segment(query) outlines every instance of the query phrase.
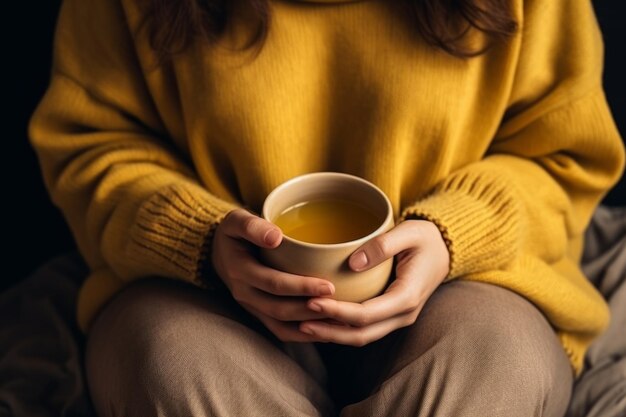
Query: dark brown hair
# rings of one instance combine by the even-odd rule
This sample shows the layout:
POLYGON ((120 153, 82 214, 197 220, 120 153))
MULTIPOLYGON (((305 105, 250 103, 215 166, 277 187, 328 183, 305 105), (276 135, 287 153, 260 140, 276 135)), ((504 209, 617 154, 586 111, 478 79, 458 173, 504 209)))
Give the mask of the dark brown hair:
MULTIPOLYGON (((506 39, 517 31, 517 24, 512 15, 510 0, 385 0, 395 2, 406 8, 414 21, 416 29, 427 42, 455 56, 465 58, 482 54, 495 42, 506 39), (465 41, 468 34, 473 28, 486 35, 487 42, 479 46, 468 45, 465 41)), ((196 39, 202 39, 210 42, 216 40, 224 33, 235 4, 241 3, 250 10, 257 19, 259 24, 255 34, 244 47, 257 46, 259 51, 267 36, 271 21, 269 0, 155 0, 148 0, 149 4, 148 19, 150 44, 161 60, 184 50, 196 39)))

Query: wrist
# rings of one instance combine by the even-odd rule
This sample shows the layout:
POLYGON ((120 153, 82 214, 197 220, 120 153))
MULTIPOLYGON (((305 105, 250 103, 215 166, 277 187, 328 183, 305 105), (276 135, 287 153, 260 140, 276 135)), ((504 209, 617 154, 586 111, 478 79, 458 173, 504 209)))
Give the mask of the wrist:
POLYGON ((200 259, 197 270, 197 282, 199 286, 208 289, 216 289, 224 287, 224 285, 215 267, 215 246, 216 236, 219 232, 219 227, 229 214, 238 209, 238 207, 227 212, 216 221, 208 231, 205 236, 203 242, 200 259))

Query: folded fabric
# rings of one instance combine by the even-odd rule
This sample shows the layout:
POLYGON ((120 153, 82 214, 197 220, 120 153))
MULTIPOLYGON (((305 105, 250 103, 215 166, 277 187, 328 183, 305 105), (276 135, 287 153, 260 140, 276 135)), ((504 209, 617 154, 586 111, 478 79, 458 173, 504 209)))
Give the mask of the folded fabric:
POLYGON ((593 220, 586 233, 586 244, 583 259, 583 269, 585 273, 608 301, 611 312, 611 323, 606 332, 592 344, 586 355, 585 368, 574 389, 568 417, 622 417, 626 415, 626 336, 626 262, 626 207, 618 207, 610 208, 601 206, 595 213, 593 220))

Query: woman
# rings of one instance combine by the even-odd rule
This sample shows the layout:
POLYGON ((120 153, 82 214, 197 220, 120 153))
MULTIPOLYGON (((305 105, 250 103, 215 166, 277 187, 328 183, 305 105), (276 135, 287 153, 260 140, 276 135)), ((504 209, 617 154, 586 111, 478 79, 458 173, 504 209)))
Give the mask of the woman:
POLYGON ((582 233, 596 205, 624 168, 624 151, 601 89, 602 42, 589 0, 467 1, 445 3, 434 1, 213 1, 65 0, 58 20, 51 85, 31 120, 30 135, 52 198, 64 213, 91 272, 78 297, 78 320, 88 339, 86 366, 91 395, 99 415, 319 415, 556 416, 565 413, 573 378, 581 369, 585 348, 607 326, 607 306, 578 269, 582 233), (395 275, 385 294, 360 304, 333 301, 333 286, 321 277, 296 277, 265 267, 255 256, 258 247, 274 248, 281 243, 281 230, 256 216, 268 191, 293 176, 312 171, 343 171, 374 181, 392 200, 397 227, 353 253, 349 266, 360 271, 395 256, 395 275))

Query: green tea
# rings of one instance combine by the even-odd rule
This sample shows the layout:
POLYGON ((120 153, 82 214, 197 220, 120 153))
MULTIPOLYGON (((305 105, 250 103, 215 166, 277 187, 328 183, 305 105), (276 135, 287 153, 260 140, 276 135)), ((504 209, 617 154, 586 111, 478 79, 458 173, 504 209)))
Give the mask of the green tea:
POLYGON ((345 200, 335 199, 327 199, 325 200, 316 200, 300 203, 285 210, 274 219, 274 223, 289 237, 305 242, 323 244, 331 244, 352 241, 368 235, 377 229, 383 221, 371 211, 359 204, 345 200))

